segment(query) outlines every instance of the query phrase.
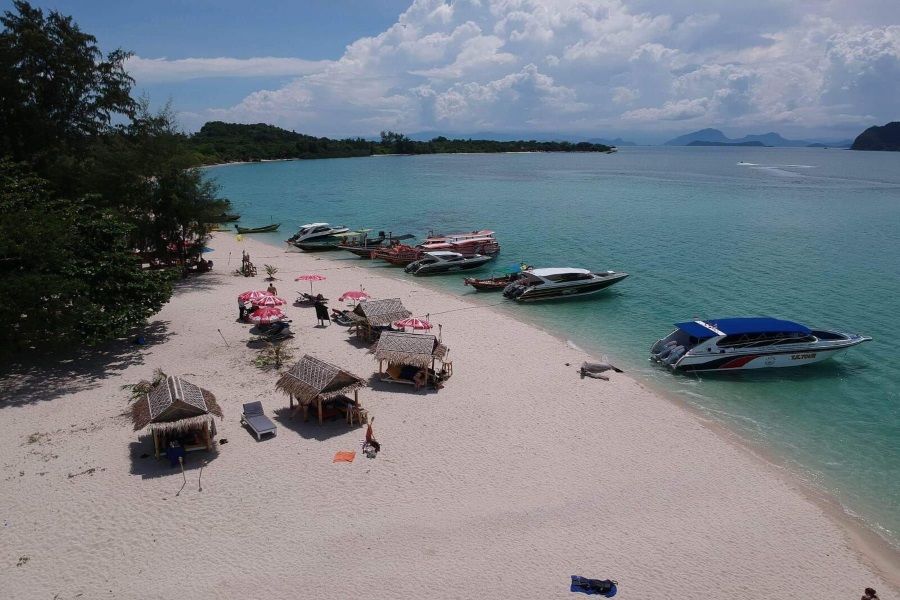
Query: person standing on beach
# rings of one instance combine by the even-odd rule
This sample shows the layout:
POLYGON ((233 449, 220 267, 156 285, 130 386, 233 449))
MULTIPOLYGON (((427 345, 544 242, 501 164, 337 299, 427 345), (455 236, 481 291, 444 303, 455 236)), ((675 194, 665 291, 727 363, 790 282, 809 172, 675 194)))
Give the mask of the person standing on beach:
POLYGON ((277 296, 277 290, 273 283, 274 282, 270 283, 267 289, 267 293, 268 292, 274 296, 277 296))
POLYGON ((875 589, 868 587, 864 589, 864 594, 861 598, 861 600, 879 600, 875 589))

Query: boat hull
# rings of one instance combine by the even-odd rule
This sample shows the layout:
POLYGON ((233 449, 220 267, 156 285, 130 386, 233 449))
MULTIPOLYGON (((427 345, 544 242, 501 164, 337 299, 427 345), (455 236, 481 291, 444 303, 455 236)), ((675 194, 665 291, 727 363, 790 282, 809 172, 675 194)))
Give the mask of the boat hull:
POLYGON ((434 264, 424 265, 414 270, 410 270, 408 265, 406 272, 410 273, 416 276, 435 275, 452 273, 463 270, 469 270, 477 268, 491 261, 493 257, 482 257, 482 260, 472 259, 465 262, 448 264, 434 264))
POLYGON ((731 353, 726 356, 710 357, 685 355, 674 365, 668 365, 675 370, 686 371, 727 371, 769 368, 781 368, 801 366, 825 361, 857 344, 852 343, 841 347, 822 348, 818 349, 812 348, 801 350, 772 352, 740 353, 731 353))
POLYGON ((281 223, 271 225, 262 227, 254 228, 243 228, 236 225, 235 224, 235 228, 238 234, 247 234, 256 233, 275 232, 280 227, 281 223))
POLYGON ((497 277, 486 279, 467 278, 463 281, 466 286, 471 286, 480 291, 501 291, 516 279, 512 276, 507 276, 497 277))
POLYGON ((336 243, 321 242, 317 243, 313 242, 308 243, 298 242, 290 242, 293 246, 305 252, 313 252, 334 251, 340 249, 336 243))
POLYGON ((513 298, 519 302, 529 302, 570 298, 581 297, 598 293, 628 277, 627 273, 618 273, 599 280, 594 280, 577 286, 553 287, 534 286, 527 289, 520 295, 513 298))

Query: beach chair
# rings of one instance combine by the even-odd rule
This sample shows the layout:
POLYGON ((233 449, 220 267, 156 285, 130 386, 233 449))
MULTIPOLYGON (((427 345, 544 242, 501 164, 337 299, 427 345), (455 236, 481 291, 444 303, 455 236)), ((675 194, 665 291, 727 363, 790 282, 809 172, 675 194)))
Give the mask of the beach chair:
POLYGON ((241 417, 241 423, 247 425, 255 434, 259 442, 264 434, 271 433, 274 437, 276 434, 276 425, 264 414, 261 402, 257 401, 243 404, 243 413, 241 417))
POLYGON ((416 366, 393 364, 387 368, 382 376, 381 381, 389 383, 397 383, 411 385, 416 385, 412 378, 419 370, 416 366))

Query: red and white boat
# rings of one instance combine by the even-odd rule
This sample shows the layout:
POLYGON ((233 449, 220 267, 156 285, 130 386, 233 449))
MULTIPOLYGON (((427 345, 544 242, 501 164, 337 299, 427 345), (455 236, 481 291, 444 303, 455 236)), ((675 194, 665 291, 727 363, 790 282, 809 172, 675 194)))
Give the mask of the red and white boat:
POLYGON ((495 232, 491 230, 479 230, 474 232, 442 236, 429 231, 429 236, 420 244, 414 247, 399 245, 373 251, 372 258, 378 258, 395 265, 404 266, 421 259, 426 252, 437 251, 446 251, 464 254, 477 254, 493 257, 500 253, 500 246, 495 237, 495 232))

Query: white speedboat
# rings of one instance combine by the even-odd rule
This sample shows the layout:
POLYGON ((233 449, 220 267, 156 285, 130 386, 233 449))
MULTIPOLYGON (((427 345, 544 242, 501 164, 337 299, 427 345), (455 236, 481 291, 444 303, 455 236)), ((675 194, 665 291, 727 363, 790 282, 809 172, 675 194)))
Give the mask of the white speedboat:
POLYGON ((335 236, 349 231, 348 227, 340 226, 331 226, 327 223, 309 223, 301 226, 298 232, 289 238, 287 242, 294 245, 299 243, 337 241, 341 241, 343 239, 335 236))
POLYGON ((416 275, 426 275, 472 269, 484 265, 495 257, 476 254, 464 254, 447 251, 433 251, 424 253, 422 258, 406 266, 404 272, 416 275))
POLYGON ((628 273, 612 271, 595 273, 585 269, 575 268, 542 268, 529 270, 520 274, 516 280, 505 288, 503 292, 505 297, 523 302, 540 300, 564 298, 594 294, 628 277, 628 273))
POLYGON ((813 330, 794 322, 765 317, 755 318, 733 318, 713 320, 698 320, 675 324, 677 329, 666 337, 657 341, 651 349, 651 359, 676 370, 733 370, 798 366, 823 361, 846 349, 866 341, 871 341, 871 337, 828 330, 813 330))

